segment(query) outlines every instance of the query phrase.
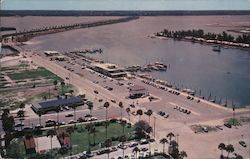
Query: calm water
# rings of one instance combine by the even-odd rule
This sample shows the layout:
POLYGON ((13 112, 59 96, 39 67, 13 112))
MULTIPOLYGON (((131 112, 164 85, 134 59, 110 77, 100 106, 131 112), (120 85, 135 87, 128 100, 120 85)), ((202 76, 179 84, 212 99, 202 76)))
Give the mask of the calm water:
POLYGON ((4 0, 2 5, 4 10, 250 10, 250 4, 249 0, 4 0))
POLYGON ((223 103, 227 97, 229 105, 233 101, 238 106, 250 105, 250 52, 237 49, 222 49, 220 54, 212 51, 212 46, 207 45, 193 44, 189 42, 178 41, 157 39, 152 39, 147 36, 164 28, 175 29, 185 29, 202 28, 207 31, 218 32, 232 28, 230 24, 239 25, 250 20, 250 16, 230 16, 182 17, 142 17, 138 20, 127 23, 113 25, 86 29, 82 29, 34 38, 31 42, 32 44, 25 46, 29 49, 37 51, 52 50, 64 51, 68 50, 92 48, 103 48, 104 52, 102 55, 92 55, 95 57, 124 66, 139 64, 143 65, 151 62, 160 61, 170 65, 170 69, 166 72, 151 72, 154 77, 167 80, 176 85, 183 88, 188 87, 197 91, 201 90, 202 95, 208 97, 211 92, 213 100, 216 96, 217 100, 222 99, 223 103), (222 24, 229 27, 220 27, 208 25, 209 24, 222 24))

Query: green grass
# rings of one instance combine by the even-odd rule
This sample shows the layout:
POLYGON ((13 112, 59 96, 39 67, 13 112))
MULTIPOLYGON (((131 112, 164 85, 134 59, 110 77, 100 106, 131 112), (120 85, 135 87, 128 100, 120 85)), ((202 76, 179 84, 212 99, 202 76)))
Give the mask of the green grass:
POLYGON ((52 80, 64 81, 61 78, 49 71, 44 68, 39 68, 35 70, 27 70, 17 73, 8 74, 8 75, 12 80, 16 80, 31 79, 42 77, 45 78, 54 79, 52 80))
POLYGON ((9 158, 11 158, 22 159, 27 158, 26 155, 25 149, 24 145, 23 140, 22 138, 16 138, 18 139, 14 139, 9 143, 11 144, 7 147, 6 152, 7 153, 9 158))
MULTIPOLYGON (((76 154, 88 150, 88 132, 85 128, 85 124, 81 125, 77 125, 74 130, 74 131, 71 135, 72 143, 73 147, 71 151, 70 149, 67 154, 63 155, 65 156, 69 155, 71 153, 76 154)), ((14 158, 28 158, 28 155, 26 155, 23 140, 23 138, 21 137, 12 140, 10 145, 7 149, 7 157, 14 158)), ((94 143, 93 134, 90 134, 91 147, 91 151, 101 148, 99 144, 99 143, 103 143, 105 140, 105 127, 103 126, 96 126, 96 142, 95 146, 94 143)), ((108 138, 123 136, 122 130, 122 126, 118 123, 110 123, 107 130, 108 130, 108 138)), ((125 126, 125 135, 127 138, 131 138, 133 136, 132 131, 133 133, 133 127, 129 127, 125 126)), ((53 151, 53 157, 49 157, 52 158, 60 158, 63 156, 56 152, 58 151, 53 151)), ((43 131, 41 135, 38 136, 46 136, 47 131, 43 131)), ((120 141, 113 141, 112 143, 113 145, 117 145, 120 141)), ((31 155, 35 157, 35 154, 31 155)))
MULTIPOLYGON (((76 129, 79 131, 74 131, 74 133, 72 135, 72 139, 73 147, 72 151, 74 154, 77 153, 85 151, 89 150, 88 149, 88 134, 87 130, 83 128, 81 133, 81 126, 80 126, 76 129), (75 146, 76 145, 78 146, 75 146)), ((105 127, 103 126, 99 126, 97 127, 96 128, 96 136, 95 141, 96 139, 96 143, 94 146, 94 141, 93 134, 90 135, 91 149, 91 150, 95 150, 101 148, 99 143, 103 143, 105 140, 105 127)), ((108 138, 115 137, 119 137, 123 135, 122 131, 122 127, 120 124, 116 123, 111 123, 108 127, 108 138)), ((132 134, 131 133, 133 130, 133 128, 131 128, 125 127, 125 134, 127 138, 131 137, 132 134)), ((119 141, 115 141, 111 144, 116 145, 120 142, 119 141)))

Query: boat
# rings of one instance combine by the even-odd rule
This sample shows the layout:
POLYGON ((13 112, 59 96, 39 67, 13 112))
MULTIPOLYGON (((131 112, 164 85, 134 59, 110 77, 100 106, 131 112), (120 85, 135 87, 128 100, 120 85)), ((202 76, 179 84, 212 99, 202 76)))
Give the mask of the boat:
POLYGON ((221 49, 220 45, 217 45, 213 46, 213 51, 218 52, 222 51, 221 50, 221 49))

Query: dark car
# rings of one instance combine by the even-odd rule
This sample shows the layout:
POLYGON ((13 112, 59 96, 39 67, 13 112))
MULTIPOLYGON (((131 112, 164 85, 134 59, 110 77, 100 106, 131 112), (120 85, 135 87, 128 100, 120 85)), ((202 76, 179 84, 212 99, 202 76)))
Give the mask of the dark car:
POLYGON ((225 127, 231 128, 233 126, 231 124, 227 123, 225 123, 224 126, 227 126, 225 127))
POLYGON ((64 117, 73 117, 73 114, 68 114, 64 117))
POLYGON ((247 147, 246 143, 244 142, 246 141, 239 141, 239 144, 243 147, 247 147))
POLYGON ((81 117, 80 116, 77 120, 77 122, 86 122, 86 119, 85 119, 81 117))

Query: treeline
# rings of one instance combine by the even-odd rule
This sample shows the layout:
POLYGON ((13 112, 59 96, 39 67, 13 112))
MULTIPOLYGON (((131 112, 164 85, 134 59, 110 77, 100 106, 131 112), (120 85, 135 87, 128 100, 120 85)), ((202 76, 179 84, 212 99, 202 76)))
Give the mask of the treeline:
POLYGON ((239 43, 250 44, 250 34, 246 34, 240 35, 236 37, 232 36, 232 35, 227 33, 223 31, 222 33, 218 34, 213 33, 209 32, 208 33, 204 33, 204 30, 200 29, 196 30, 190 30, 172 31, 165 29, 161 32, 156 34, 158 36, 164 36, 177 39, 182 39, 186 37, 189 37, 202 38, 206 40, 214 40, 232 42, 239 43))

